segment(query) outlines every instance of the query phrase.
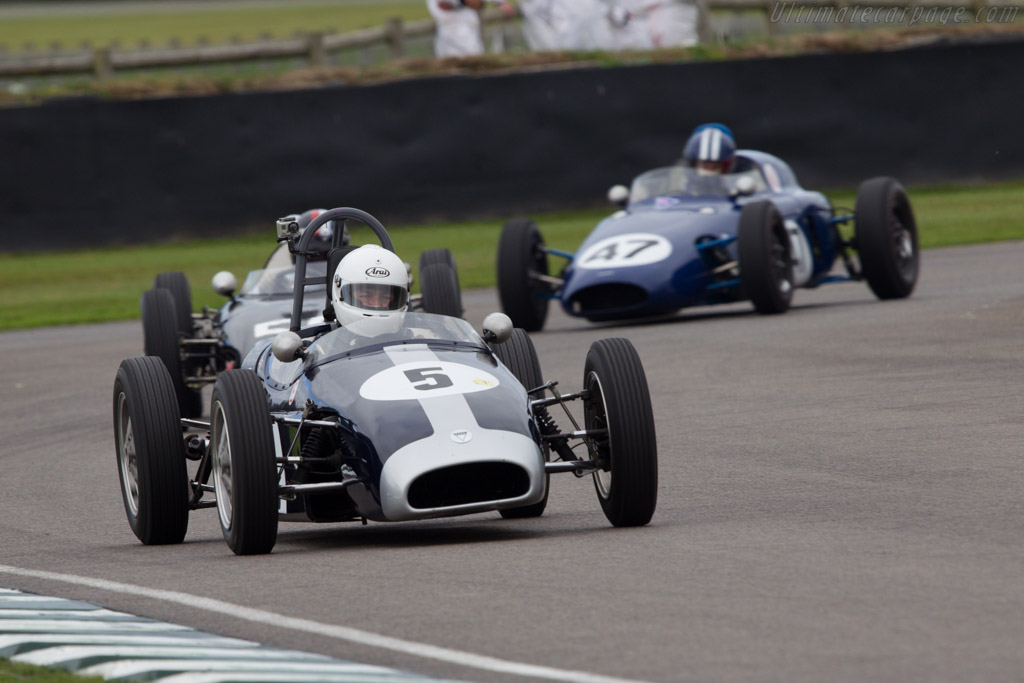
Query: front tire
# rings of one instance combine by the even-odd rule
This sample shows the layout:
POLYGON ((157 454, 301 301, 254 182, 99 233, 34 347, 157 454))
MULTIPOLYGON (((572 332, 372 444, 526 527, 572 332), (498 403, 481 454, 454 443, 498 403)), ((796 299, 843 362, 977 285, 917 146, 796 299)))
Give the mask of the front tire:
POLYGON ((201 392, 190 388, 184 384, 184 370, 180 352, 177 310, 172 293, 166 287, 145 291, 140 300, 140 307, 143 330, 145 355, 158 357, 164 364, 169 373, 181 416, 188 418, 199 417, 202 413, 201 392))
POLYGON ((603 510, 608 520, 616 527, 646 525, 655 511, 657 496, 657 447, 652 408, 645 374, 637 352, 628 339, 615 338, 598 340, 591 345, 585 364, 583 385, 589 396, 584 401, 585 430, 607 430, 604 435, 586 439, 590 458, 598 461, 598 468, 594 475, 595 487, 603 510))
POLYGON ((863 182, 858 190, 855 208, 855 236, 863 275, 873 293, 881 300, 908 297, 914 289, 919 271, 919 257, 917 227, 912 208, 904 188, 896 179, 889 177, 876 177, 863 182))
POLYGON ((740 269, 740 279, 747 296, 759 314, 778 314, 786 312, 790 306, 793 294, 793 270, 789 239, 781 216, 773 203, 764 201, 747 204, 741 210, 738 232, 738 257, 740 269))
POLYGON ((187 530, 189 506, 188 477, 177 402, 167 370, 159 359, 152 357, 140 357, 123 360, 116 374, 113 395, 113 416, 115 435, 115 446, 123 503, 132 531, 143 544, 149 545, 182 543, 187 530))
POLYGON ((270 553, 276 542, 278 523, 277 470, 271 420, 264 390, 256 374, 249 370, 232 370, 221 374, 215 383, 211 406, 211 448, 213 460, 212 472, 222 533, 229 547, 238 555, 270 553))
POLYGON ((536 276, 549 274, 547 256, 541 234, 535 222, 527 217, 507 221, 500 236, 497 255, 497 276, 499 295, 503 310, 512 320, 514 325, 530 332, 542 330, 547 314, 550 288, 536 276))
MULTIPOLYGON (((521 328, 514 328, 511 336, 502 344, 490 344, 491 348, 527 391, 537 388, 543 383, 542 373, 538 357, 534 346, 526 331, 521 328)), ((545 493, 543 499, 537 503, 517 508, 504 509, 499 511, 503 518, 528 518, 541 516, 546 508, 550 481, 550 475, 545 473, 545 493)), ((548 450, 546 446, 541 448, 546 460, 548 456, 548 450)))

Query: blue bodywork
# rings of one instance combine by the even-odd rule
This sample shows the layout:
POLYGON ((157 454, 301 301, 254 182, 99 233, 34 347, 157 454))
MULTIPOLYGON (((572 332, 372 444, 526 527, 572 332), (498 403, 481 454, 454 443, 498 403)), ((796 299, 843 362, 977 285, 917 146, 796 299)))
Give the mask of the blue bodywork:
POLYGON ((738 275, 736 241, 741 207, 752 202, 771 200, 783 218, 793 247, 795 286, 810 287, 841 278, 828 276, 840 251, 835 224, 850 217, 835 217, 829 201, 822 193, 802 189, 787 164, 770 154, 748 150, 738 151, 736 172, 714 179, 715 186, 693 187, 705 179, 691 178, 685 192, 679 185, 666 184, 663 192, 657 192, 657 184, 683 168, 660 169, 636 178, 627 208, 602 220, 581 245, 562 272, 565 284, 552 296, 559 299, 568 314, 598 321, 662 315, 686 307, 746 300, 738 275), (735 192, 736 179, 742 176, 751 179, 744 194, 735 192))

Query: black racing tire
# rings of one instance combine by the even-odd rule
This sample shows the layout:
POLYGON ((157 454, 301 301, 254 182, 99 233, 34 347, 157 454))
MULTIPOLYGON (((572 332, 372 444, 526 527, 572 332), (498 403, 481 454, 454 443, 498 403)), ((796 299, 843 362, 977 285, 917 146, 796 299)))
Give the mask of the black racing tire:
MULTIPOLYGON (((489 345, 501 361, 508 368, 527 391, 538 387, 544 382, 539 360, 534 346, 526 331, 521 328, 514 328, 510 337, 502 344, 489 345)), ((546 508, 550 479, 550 475, 545 474, 545 497, 537 503, 521 507, 499 510, 502 518, 528 518, 541 516, 546 508)), ((541 449, 547 460, 549 452, 546 446, 541 449)))
POLYGON ((598 469, 594 475, 595 486, 603 511, 610 522, 616 527, 645 525, 650 521, 656 508, 658 475, 657 468, 657 448, 653 414, 645 373, 636 350, 628 340, 620 338, 598 340, 592 344, 586 358, 583 387, 588 394, 584 401, 585 430, 607 429, 607 435, 587 439, 590 459, 598 460, 598 469))
POLYGON ((761 314, 781 314, 789 309, 793 294, 793 270, 790 244, 783 220, 777 208, 771 202, 763 201, 746 204, 741 211, 738 230, 738 256, 741 283, 756 311, 761 314))
POLYGON ((184 382, 184 370, 180 352, 179 333, 177 327, 176 307, 171 292, 165 288, 145 291, 140 300, 140 307, 143 330, 145 355, 158 357, 167 368, 178 404, 180 416, 188 418, 199 417, 202 413, 201 391, 189 388, 184 382))
POLYGON ((212 472, 222 533, 229 547, 238 555, 263 554, 271 552, 276 542, 278 526, 278 506, 277 469, 271 419, 265 392, 255 372, 243 369, 227 371, 219 375, 214 387, 211 404, 211 454, 213 458, 212 472))
POLYGON ((500 235, 497 253, 497 278, 500 301, 504 312, 512 319, 514 325, 529 332, 540 331, 543 327, 548 311, 550 288, 544 283, 537 280, 536 275, 549 275, 547 253, 543 250, 544 242, 536 223, 528 218, 518 218, 506 222, 500 235))
POLYGON ((192 306, 191 289, 187 278, 183 272, 167 272, 158 274, 155 278, 153 288, 162 288, 170 291, 175 304, 177 331, 185 337, 191 337, 193 333, 192 306))
POLYGON ((189 509, 189 484, 178 407, 169 375, 163 363, 155 357, 139 357, 123 360, 116 374, 113 393, 113 415, 116 455, 123 502, 131 529, 143 545, 180 544, 186 535, 189 509))
POLYGON ((861 265, 862 275, 877 298, 882 300, 906 298, 913 292, 919 272, 920 261, 916 220, 906 191, 896 179, 889 177, 876 177, 863 182, 859 187, 855 207, 855 239, 861 265))
POLYGON ((456 270, 451 266, 445 263, 435 263, 420 268, 420 286, 422 294, 422 306, 424 312, 462 318, 463 312, 460 289, 456 270))
POLYGON ((420 256, 419 267, 420 272, 429 265, 442 264, 450 266, 456 275, 456 281, 458 281, 458 273, 454 257, 450 250, 446 248, 437 248, 422 252, 420 256))

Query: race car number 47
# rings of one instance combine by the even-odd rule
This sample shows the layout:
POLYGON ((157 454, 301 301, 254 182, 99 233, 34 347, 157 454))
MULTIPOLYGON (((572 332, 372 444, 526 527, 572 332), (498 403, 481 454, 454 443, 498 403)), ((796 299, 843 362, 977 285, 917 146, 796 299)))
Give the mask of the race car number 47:
POLYGON ((476 368, 460 364, 441 361, 419 361, 394 366, 372 376, 361 385, 359 393, 363 399, 382 401, 417 400, 456 394, 464 394, 487 390, 499 386, 499 380, 489 373, 476 368))
POLYGON ((667 259, 672 251, 671 243, 663 236, 651 233, 634 233, 614 236, 602 240, 591 246, 573 260, 576 268, 597 269, 646 265, 667 259))

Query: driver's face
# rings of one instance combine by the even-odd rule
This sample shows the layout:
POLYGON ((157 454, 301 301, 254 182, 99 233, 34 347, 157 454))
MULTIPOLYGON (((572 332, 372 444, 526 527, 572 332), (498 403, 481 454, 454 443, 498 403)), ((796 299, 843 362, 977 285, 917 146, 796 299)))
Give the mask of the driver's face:
POLYGON ((699 175, 718 175, 727 171, 727 161, 713 161, 697 160, 696 167, 699 175))
POLYGON ((390 291, 382 288, 365 288, 355 293, 355 297, 360 304, 364 307, 381 309, 389 306, 392 300, 392 295, 390 291))

